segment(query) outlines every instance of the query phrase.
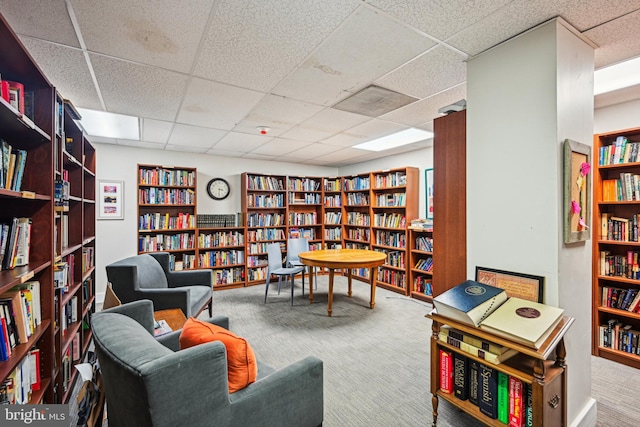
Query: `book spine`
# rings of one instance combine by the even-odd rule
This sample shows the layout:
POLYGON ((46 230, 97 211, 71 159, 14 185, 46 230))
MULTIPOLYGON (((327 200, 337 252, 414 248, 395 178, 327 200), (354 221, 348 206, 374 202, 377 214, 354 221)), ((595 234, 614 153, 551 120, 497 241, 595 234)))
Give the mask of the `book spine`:
POLYGON ((480 412, 492 419, 497 419, 497 371, 489 366, 483 364, 479 364, 478 375, 478 404, 480 412))
POLYGON ((523 396, 523 385, 522 381, 514 377, 509 377, 509 408, 508 423, 510 427, 521 427, 524 420, 523 411, 524 413, 523 396))
POLYGON ((525 384, 525 410, 524 412, 525 422, 522 424, 527 427, 533 427, 533 390, 531 384, 525 384))
POLYGON ((497 391, 497 419, 501 422, 507 424, 509 420, 509 377, 506 373, 498 372, 497 375, 498 388, 497 391))
POLYGON ((469 370, 468 374, 469 394, 468 401, 474 405, 478 405, 478 370, 479 362, 472 360, 468 360, 469 370))
POLYGON ((454 353, 454 389, 455 395, 458 399, 463 400, 467 400, 469 395, 469 391, 468 376, 469 365, 467 357, 457 353, 454 353))
POLYGON ((442 392, 447 393, 453 393, 453 366, 452 355, 450 352, 440 349, 440 388, 442 392))

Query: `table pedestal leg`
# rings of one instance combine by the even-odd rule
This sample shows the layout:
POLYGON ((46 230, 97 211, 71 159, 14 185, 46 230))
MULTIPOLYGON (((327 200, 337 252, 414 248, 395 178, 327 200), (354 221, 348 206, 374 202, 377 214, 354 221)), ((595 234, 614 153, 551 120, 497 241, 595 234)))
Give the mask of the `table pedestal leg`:
POLYGON ((348 269, 348 297, 351 297, 352 295, 352 269, 348 269))
POLYGON ((373 309, 375 305, 376 282, 376 278, 374 275, 376 271, 376 268, 370 268, 370 279, 371 283, 370 304, 370 308, 373 309))
POLYGON ((332 313, 332 299, 333 295, 334 275, 334 269, 329 269, 329 280, 328 301, 328 316, 331 317, 332 313))
POLYGON ((313 284, 314 268, 316 267, 310 266, 309 267, 309 296, 310 304, 314 303, 313 302, 313 284))

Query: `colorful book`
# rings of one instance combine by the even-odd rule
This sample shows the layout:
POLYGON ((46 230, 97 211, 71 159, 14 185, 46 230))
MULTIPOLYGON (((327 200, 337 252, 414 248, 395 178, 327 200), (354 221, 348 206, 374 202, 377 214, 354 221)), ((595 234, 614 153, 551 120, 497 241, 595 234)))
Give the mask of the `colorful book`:
POLYGON ((438 314, 477 327, 482 321, 507 300, 506 290, 470 280, 468 280, 456 286, 433 298, 433 304, 438 314))
POLYGON ((509 377, 508 394, 508 421, 509 427, 521 427, 525 421, 524 410, 524 399, 525 397, 523 388, 524 386, 522 381, 514 377, 509 377))
POLYGON ((560 308, 518 298, 512 297, 491 314, 481 323, 480 327, 492 333, 529 347, 539 349, 561 319, 564 311, 560 308))
POLYGON ((497 418, 501 423, 507 424, 509 420, 509 375, 503 372, 498 371, 497 374, 497 418))
POLYGON ((464 352, 483 359, 492 364, 499 364, 518 354, 517 350, 510 348, 505 351, 501 354, 496 354, 463 341, 446 334, 446 332, 441 331, 439 335, 440 340, 459 349, 464 352))
POLYGON ((440 388, 442 392, 450 394, 453 393, 453 362, 452 353, 444 350, 440 348, 440 388))

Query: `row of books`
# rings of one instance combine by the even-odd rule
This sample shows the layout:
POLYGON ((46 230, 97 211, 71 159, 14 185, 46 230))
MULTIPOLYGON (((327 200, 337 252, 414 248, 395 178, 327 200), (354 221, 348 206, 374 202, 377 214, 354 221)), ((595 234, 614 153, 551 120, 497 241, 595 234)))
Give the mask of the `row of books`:
POLYGON ((342 233, 341 228, 337 227, 338 228, 325 228, 324 233, 324 239, 327 240, 342 240, 342 233))
POLYGON ((377 248, 376 251, 388 254, 387 255, 387 259, 385 264, 391 266, 404 269, 406 265, 406 256, 404 251, 391 251, 377 248))
POLYGON ((289 193, 288 200, 288 204, 299 205, 312 205, 321 203, 321 195, 318 193, 289 193))
POLYGON ((640 291, 637 289, 626 289, 604 286, 602 289, 602 307, 617 308, 631 312, 640 313, 640 291))
POLYGON ((533 400, 531 384, 526 383, 519 379, 497 370, 491 366, 476 361, 456 352, 439 349, 440 371, 440 389, 443 393, 452 394, 457 398, 464 401, 468 400, 471 404, 477 405, 481 413, 492 419, 495 419, 511 427, 533 426, 533 400))
POLYGON ((288 189, 291 191, 320 191, 320 180, 307 178, 288 178, 288 189))
POLYGON ((414 278, 414 291, 423 294, 427 296, 433 296, 432 280, 423 276, 418 276, 414 278))
POLYGON ((620 164, 638 162, 640 159, 640 155, 639 151, 640 146, 639 142, 630 142, 626 136, 618 136, 612 144, 600 147, 599 156, 599 165, 602 166, 616 164, 620 164))
POLYGON ((406 234, 403 232, 392 232, 380 230, 376 230, 376 243, 380 245, 390 246, 395 248, 402 249, 406 248, 406 234))
POLYGON ((433 252, 433 239, 428 237, 427 237, 420 236, 416 237, 416 249, 423 251, 429 252, 433 252))
POLYGON ((424 231, 433 231, 433 220, 431 219, 413 219, 410 224, 410 228, 417 230, 424 231))
POLYGON ((340 196, 341 195, 335 195, 331 196, 325 196, 324 199, 324 206, 327 207, 341 207, 342 205, 342 200, 340 196))
POLYGON ((247 216, 247 226, 250 227, 278 226, 285 226, 285 218, 284 214, 262 213, 254 213, 247 216))
POLYGON ((199 255, 199 266, 202 267, 225 266, 239 264, 244 264, 244 250, 236 250, 234 251, 208 251, 199 255))
POLYGON ((192 229, 196 227, 196 220, 195 216, 189 213, 179 213, 175 216, 172 216, 168 213, 163 214, 158 212, 154 213, 150 213, 139 216, 139 230, 150 230, 183 229, 192 229))
POLYGON ((200 233, 198 235, 198 247, 201 248, 229 247, 230 246, 244 246, 244 233, 237 231, 233 231, 223 232, 221 231, 210 234, 200 233))
POLYGON ((231 214, 197 214, 196 219, 197 219, 196 223, 198 228, 208 228, 231 227, 242 227, 244 224, 244 214, 241 212, 231 214))
POLYGON ((377 279, 379 282, 383 282, 402 289, 406 289, 406 273, 400 271, 385 269, 387 268, 378 268, 377 279))
POLYGON ((341 216, 342 216, 341 212, 325 212, 325 219, 324 224, 327 225, 340 225, 341 221, 341 216))
POLYGON ((4 140, 0 138, 0 188, 15 191, 21 191, 21 187, 24 174, 24 170, 26 165, 27 151, 20 149, 15 149, 8 143, 4 140))
POLYGON ((191 189, 178 189, 151 188, 147 189, 139 189, 139 204, 164 205, 186 205, 195 204, 195 192, 191 189))
POLYGON ((371 219, 369 214, 360 212, 347 212, 347 225, 354 226, 371 226, 371 219))
POLYGON ((379 227, 394 228, 404 228, 406 225, 406 219, 405 215, 396 213, 387 214, 389 213, 382 214, 374 214, 374 225, 379 227))
POLYGON ((344 191, 368 190, 370 189, 370 177, 354 177, 352 178, 345 178, 343 183, 343 187, 344 191))
POLYGON ((624 218, 613 215, 609 213, 603 213, 601 216, 601 239, 605 240, 638 242, 640 238, 638 230, 638 217, 640 214, 634 215, 630 218, 624 218))
POLYGON ((431 257, 427 257, 429 258, 420 259, 416 262, 415 269, 420 270, 427 272, 432 272, 433 270, 433 260, 431 257))
POLYGON ((397 172, 393 173, 390 173, 386 175, 376 175, 374 183, 376 188, 384 188, 402 186, 406 186, 406 173, 397 172))
POLYGON ((600 251, 600 274, 604 276, 622 277, 636 280, 640 280, 640 269, 638 257, 639 253, 635 251, 627 251, 626 255, 618 254, 612 254, 611 251, 600 251))
POLYGON ((369 242, 370 240, 370 231, 369 229, 361 228, 348 228, 347 233, 348 239, 364 241, 365 242, 369 242))
POLYGON ((5 361, 11 356, 13 349, 19 345, 28 343, 29 339, 33 334, 41 322, 40 285, 39 281, 30 281, 17 286, 6 292, 0 295, 0 360, 5 361))
MULTIPOLYGON (((64 178, 55 180, 54 189, 54 205, 57 212, 69 212, 70 188, 70 184, 68 180, 64 178)), ((68 173, 67 170, 63 171, 65 177, 68 173)))
POLYGON ((285 197, 281 194, 251 194, 247 196, 247 206, 250 208, 285 208, 285 197))
POLYGON ((284 191, 284 187, 283 180, 279 178, 267 176, 262 176, 247 175, 248 180, 247 185, 249 190, 263 190, 284 191))
POLYGON ((608 321, 607 324, 599 326, 599 344, 600 346, 633 354, 640 355, 640 331, 636 330, 630 325, 626 324, 626 325, 614 318, 608 321))
POLYGON ((181 271, 187 269, 191 269, 196 268, 196 256, 193 254, 170 254, 169 261, 169 266, 172 271, 181 271))
POLYGON ((152 236, 148 235, 139 237, 139 246, 138 248, 140 252, 150 252, 172 250, 195 249, 195 235, 191 233, 178 233, 180 234, 168 235, 160 235, 152 236))
POLYGON ((288 215, 288 225, 318 225, 318 216, 316 212, 290 212, 288 215))
POLYGON ((245 277, 245 272, 244 268, 231 268, 229 269, 217 269, 213 271, 214 277, 214 283, 219 285, 222 284, 230 284, 234 283, 243 282, 245 277))
POLYGON ((180 186, 188 186, 192 187, 195 186, 195 181, 196 175, 194 171, 158 168, 148 169, 140 168, 139 173, 138 182, 142 185, 180 186))
POLYGON ((367 206, 370 204, 370 200, 368 195, 367 194, 359 193, 349 193, 346 198, 346 202, 347 206, 367 206))
POLYGON ((375 196, 376 206, 379 207, 404 207, 406 204, 406 193, 395 193, 391 194, 379 194, 375 196))
POLYGON ((247 233, 247 237, 248 241, 259 241, 280 240, 284 240, 285 238, 284 230, 280 229, 270 228, 262 228, 264 229, 248 230, 247 233))
POLYGON ((628 173, 620 173, 620 179, 606 179, 602 181, 602 197, 603 201, 629 201, 640 200, 640 175, 628 173))
POLYGON ((311 228, 292 228, 290 229, 289 230, 289 238, 294 239, 303 238, 311 240, 315 240, 316 236, 315 231, 315 229, 311 228))
POLYGON ((32 392, 39 390, 41 385, 40 362, 40 348, 32 348, 29 352, 6 378, 0 385, 0 405, 7 404, 29 404, 32 392))
POLYGON ((0 270, 6 270, 21 266, 28 264, 29 260, 32 219, 27 217, 14 217, 4 223, 0 223, 0 270))

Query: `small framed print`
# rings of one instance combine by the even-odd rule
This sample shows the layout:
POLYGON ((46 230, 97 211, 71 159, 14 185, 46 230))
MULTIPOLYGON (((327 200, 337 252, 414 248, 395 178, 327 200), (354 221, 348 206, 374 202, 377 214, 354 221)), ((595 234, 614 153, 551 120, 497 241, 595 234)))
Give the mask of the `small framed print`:
POLYGON ((426 215, 427 219, 433 219, 434 205, 434 173, 433 168, 425 169, 425 183, 426 195, 425 193, 426 199, 426 215))
POLYGON ((509 297, 515 297, 535 302, 543 303, 544 277, 527 274, 506 271, 476 266, 475 279, 477 282, 504 289, 509 297))
POLYGON ((124 219, 123 205, 124 191, 124 181, 118 180, 98 180, 98 219, 124 219))

